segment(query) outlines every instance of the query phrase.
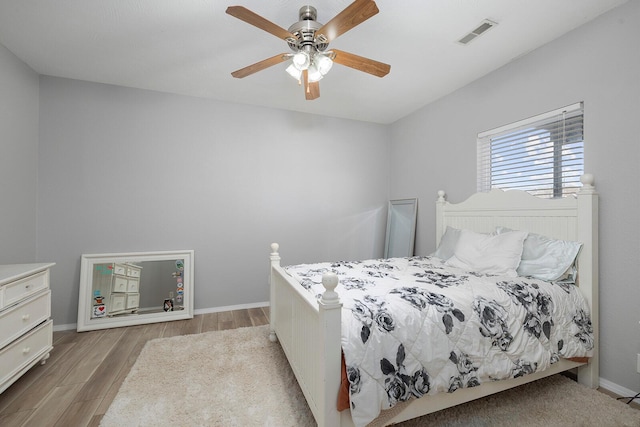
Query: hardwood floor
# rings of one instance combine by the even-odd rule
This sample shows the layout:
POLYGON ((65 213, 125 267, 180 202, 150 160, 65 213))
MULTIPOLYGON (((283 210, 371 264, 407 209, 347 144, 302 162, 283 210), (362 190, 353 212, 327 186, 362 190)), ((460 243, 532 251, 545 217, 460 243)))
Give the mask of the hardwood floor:
POLYGON ((54 348, 45 365, 37 365, 0 395, 0 426, 7 427, 29 426, 42 427, 52 426, 69 427, 97 426, 147 341, 156 338, 238 328, 268 324, 268 307, 198 315, 189 320, 177 321, 78 333, 74 331, 55 332, 53 339, 54 348))
MULTIPOLYGON (((0 395, 0 427, 45 427, 49 426, 70 427, 97 426, 117 393, 120 386, 147 341, 157 338, 252 326, 264 325, 268 323, 269 310, 265 307, 199 315, 190 320, 178 321, 79 333, 72 331, 54 332, 54 348, 46 364, 36 366, 0 395)), ((633 407, 640 408, 637 403, 631 403, 633 407)), ((601 390, 615 397, 612 393, 601 390)))

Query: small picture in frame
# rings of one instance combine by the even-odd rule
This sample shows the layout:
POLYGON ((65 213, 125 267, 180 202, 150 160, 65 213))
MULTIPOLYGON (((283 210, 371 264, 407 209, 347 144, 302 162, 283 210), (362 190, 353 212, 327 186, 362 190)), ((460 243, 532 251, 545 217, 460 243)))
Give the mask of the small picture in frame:
POLYGON ((163 308, 165 312, 172 311, 173 311, 173 301, 170 299, 165 299, 164 301, 163 308))
POLYGON ((93 318, 104 317, 105 317, 106 313, 106 308, 105 304, 97 304, 93 306, 93 318))

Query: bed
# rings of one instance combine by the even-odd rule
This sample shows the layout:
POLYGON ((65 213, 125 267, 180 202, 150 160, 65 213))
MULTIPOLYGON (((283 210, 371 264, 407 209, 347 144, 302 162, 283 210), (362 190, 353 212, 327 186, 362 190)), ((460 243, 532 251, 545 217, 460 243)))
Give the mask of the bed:
MULTIPOLYGON (((436 247, 440 248, 448 229, 467 230, 471 233, 494 233, 498 227, 522 231, 565 241, 581 242, 581 246, 577 260, 577 282, 572 287, 577 288, 590 312, 591 329, 589 357, 560 358, 543 371, 536 370, 501 381, 483 381, 480 385, 458 389, 451 393, 444 392, 409 400, 381 413, 374 422, 378 425, 390 425, 472 400, 567 370, 575 370, 579 382, 592 388, 598 387, 598 198, 592 175, 584 175, 581 179, 583 185, 577 196, 561 199, 540 199, 519 191, 494 191, 475 194, 464 202, 453 204, 446 201, 445 192, 439 191, 436 203, 436 247)), ((271 247, 271 268, 270 281, 271 291, 270 339, 280 342, 312 412, 319 426, 355 426, 350 409, 339 411, 337 403, 344 370, 341 326, 349 314, 343 308, 341 297, 336 291, 338 276, 332 273, 322 274, 323 291, 318 295, 304 288, 288 269, 280 265, 279 245, 274 243, 271 247)), ((453 313, 448 323, 456 324, 461 316, 453 313)), ((400 365, 400 354, 396 359, 391 358, 389 366, 400 365)), ((358 425, 362 425, 362 419, 357 420, 358 425)))

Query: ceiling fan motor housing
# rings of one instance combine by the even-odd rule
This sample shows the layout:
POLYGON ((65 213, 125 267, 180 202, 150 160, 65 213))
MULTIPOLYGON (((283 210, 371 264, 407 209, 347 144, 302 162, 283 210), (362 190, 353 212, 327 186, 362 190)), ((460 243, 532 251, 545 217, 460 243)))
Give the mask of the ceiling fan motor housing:
POLYGON ((298 39, 286 39, 289 46, 294 52, 305 51, 309 52, 313 48, 317 51, 321 52, 327 49, 329 43, 324 40, 317 40, 315 36, 316 31, 322 27, 322 25, 316 21, 317 17, 317 10, 312 6, 303 6, 299 11, 299 21, 290 26, 288 31, 296 36, 298 39))
POLYGON ((306 20, 310 20, 315 21, 317 18, 317 10, 315 7, 308 5, 309 6, 304 6, 300 8, 299 13, 299 20, 301 21, 306 20))

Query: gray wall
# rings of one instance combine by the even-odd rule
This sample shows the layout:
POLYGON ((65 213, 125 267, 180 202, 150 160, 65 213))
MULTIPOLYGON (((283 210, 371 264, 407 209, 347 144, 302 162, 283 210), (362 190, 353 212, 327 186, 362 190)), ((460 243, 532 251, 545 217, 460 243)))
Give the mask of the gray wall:
POLYGON ((36 221, 38 146, 38 75, 0 44, 0 184, 0 264, 33 262, 36 258, 36 221))
POLYGON ((268 258, 271 242, 280 242, 283 259, 287 264, 322 260, 371 258, 382 254, 388 191, 389 128, 381 125, 230 104, 197 98, 42 76, 40 83, 40 151, 38 215, 38 259, 56 261, 52 276, 54 324, 76 323, 80 259, 82 253, 95 253, 193 249, 195 253, 195 308, 202 309, 268 301, 268 258))
POLYGON ((640 377, 636 372, 636 354, 640 352, 640 286, 637 276, 637 266, 640 259, 640 230, 638 219, 640 208, 638 169, 640 162, 640 134, 637 129, 640 110, 640 1, 632 1, 592 22, 480 79, 392 125, 391 199, 415 195, 421 199, 416 253, 427 254, 434 250, 434 211, 431 207, 438 189, 446 190, 451 201, 458 202, 473 194, 476 184, 476 137, 479 132, 583 100, 585 107, 585 170, 594 174, 600 197, 600 297, 601 377, 632 390, 640 390, 640 377))

